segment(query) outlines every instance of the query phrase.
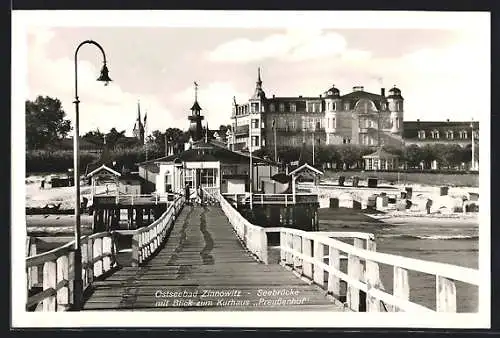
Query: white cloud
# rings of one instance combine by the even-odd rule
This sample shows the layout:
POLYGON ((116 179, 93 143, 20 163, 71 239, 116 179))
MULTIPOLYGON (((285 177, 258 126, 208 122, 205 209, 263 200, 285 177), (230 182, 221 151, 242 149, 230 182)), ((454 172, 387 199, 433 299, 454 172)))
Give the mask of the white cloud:
POLYGON ((307 28, 303 29, 292 29, 283 34, 273 34, 261 40, 253 41, 248 39, 240 38, 223 43, 207 54, 207 58, 211 61, 218 62, 223 62, 244 63, 273 58, 283 61, 300 61, 311 60, 324 57, 341 55, 347 51, 347 42, 343 36, 335 32, 329 33, 325 33, 316 28, 307 28))
MULTIPOLYGON (((137 114, 137 99, 141 100, 142 118, 148 108, 148 124, 156 129, 165 129, 175 120, 172 115, 160 102, 155 96, 139 93, 131 93, 124 91, 120 85, 115 81, 106 86, 96 80, 100 73, 101 59, 100 51, 96 49, 94 63, 79 58, 78 65, 78 94, 80 101, 80 134, 98 128, 102 131, 108 131, 113 127, 119 130, 125 130, 130 136, 137 114)), ((74 123, 74 64, 73 55, 67 58, 51 59, 47 53, 55 34, 49 29, 38 28, 29 32, 28 59, 28 79, 30 91, 28 99, 32 100, 39 95, 54 97, 60 99, 68 118, 74 123)), ((111 64, 109 67, 111 79, 115 80, 111 64)), ((85 46, 84 48, 93 48, 85 46)))

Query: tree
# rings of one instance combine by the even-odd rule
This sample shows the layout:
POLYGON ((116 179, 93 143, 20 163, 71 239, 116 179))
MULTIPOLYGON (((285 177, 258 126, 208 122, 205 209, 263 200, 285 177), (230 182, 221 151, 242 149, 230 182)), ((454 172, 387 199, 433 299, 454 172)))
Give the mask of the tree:
POLYGON ((26 144, 28 149, 39 149, 54 144, 55 141, 65 138, 72 128, 70 120, 64 118, 66 114, 62 108, 60 100, 55 98, 38 96, 34 101, 25 101, 26 119, 26 144))
POLYGON ((82 138, 83 139, 95 145, 99 146, 104 144, 104 134, 99 131, 101 130, 97 129, 94 131, 90 131, 83 135, 82 138))
POLYGON ((106 135, 106 144, 111 148, 115 148, 119 143, 119 142, 125 138, 125 130, 123 130, 119 132, 113 127, 106 135))
POLYGON ((403 152, 403 158, 407 163, 409 167, 415 167, 419 166, 422 160, 422 152, 419 146, 414 144, 405 147, 404 151, 403 152))
POLYGON ((341 161, 345 164, 346 168, 347 169, 348 169, 354 164, 361 160, 361 153, 359 147, 357 147, 353 145, 343 145, 338 148, 338 150, 339 156, 341 161))

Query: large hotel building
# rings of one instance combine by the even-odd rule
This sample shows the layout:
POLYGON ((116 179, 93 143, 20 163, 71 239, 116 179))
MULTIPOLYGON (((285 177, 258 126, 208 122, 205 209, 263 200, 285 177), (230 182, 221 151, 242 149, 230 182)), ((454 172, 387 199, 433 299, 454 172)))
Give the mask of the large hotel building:
POLYGON ((248 149, 251 141, 252 151, 265 146, 272 149, 275 143, 279 145, 298 146, 304 143, 317 145, 328 144, 355 144, 372 146, 387 145, 399 146, 403 144, 404 101, 400 89, 393 87, 386 93, 383 87, 378 94, 368 92, 361 86, 353 87, 353 91, 342 95, 339 89, 333 86, 316 97, 267 97, 262 87, 261 73, 259 68, 255 92, 248 102, 239 104, 234 97, 232 112, 232 128, 234 132, 228 139, 230 147, 235 150, 248 149))

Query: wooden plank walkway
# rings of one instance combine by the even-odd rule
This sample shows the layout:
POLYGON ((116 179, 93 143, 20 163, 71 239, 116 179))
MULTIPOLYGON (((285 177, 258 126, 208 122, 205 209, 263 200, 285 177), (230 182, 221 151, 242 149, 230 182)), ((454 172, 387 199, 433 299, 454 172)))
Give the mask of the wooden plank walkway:
POLYGON ((157 255, 141 267, 125 267, 102 281, 94 281, 93 292, 84 304, 84 310, 122 310, 153 311, 184 310, 199 311, 203 310, 242 311, 256 310, 261 311, 271 310, 290 311, 315 310, 343 311, 343 307, 325 295, 325 291, 314 285, 310 285, 278 264, 267 265, 257 262, 253 256, 243 248, 223 212, 219 207, 200 207, 186 206, 179 216, 167 242, 157 255))

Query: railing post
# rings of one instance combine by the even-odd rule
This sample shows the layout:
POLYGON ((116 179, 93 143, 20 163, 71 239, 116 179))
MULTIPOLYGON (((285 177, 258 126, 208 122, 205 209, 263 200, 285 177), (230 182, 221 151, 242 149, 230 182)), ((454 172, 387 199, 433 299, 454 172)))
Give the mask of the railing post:
MULTIPOLYGON (((290 233, 286 233, 286 237, 285 246, 287 249, 291 249, 293 248, 293 244, 292 234, 290 233)), ((293 253, 292 253, 289 251, 287 251, 286 254, 286 265, 294 266, 293 265, 293 253)))
MULTIPOLYGON (((70 305, 74 305, 74 287, 73 282, 75 279, 75 252, 71 250, 68 254, 68 278, 69 286, 68 284, 69 301, 70 305)), ((85 291, 86 286, 84 285, 83 287, 85 291)), ((83 281, 85 284, 85 279, 83 281)), ((82 254, 83 256, 83 252, 82 250, 82 254)))
MULTIPOLYGON (((313 256, 313 248, 312 240, 309 238, 304 238, 306 237, 302 238, 302 253, 306 256, 312 258, 313 256)), ((313 278, 313 265, 310 261, 303 260, 302 264, 303 268, 303 275, 312 280, 313 278)))
POLYGON ((456 287, 454 281, 450 279, 436 275, 436 311, 441 312, 456 313, 457 309, 456 298, 456 287))
POLYGON ((286 237, 286 233, 282 230, 280 230, 280 263, 285 264, 286 264, 286 259, 287 255, 285 250, 284 250, 286 247, 286 242, 287 238, 286 237))
MULTIPOLYGON (((409 287, 408 272, 407 270, 397 266, 394 266, 393 287, 393 295, 401 300, 408 301, 409 299, 410 288, 409 287)), ((396 313, 399 309, 394 306, 392 310, 396 313)))
MULTIPOLYGON (((348 254, 348 276, 352 279, 358 280, 362 280, 363 276, 362 267, 359 257, 352 254, 348 254)), ((355 311, 359 311, 360 297, 360 291, 350 283, 348 283, 347 296, 347 303, 350 308, 355 311)))
POLYGON ((112 253, 112 238, 109 236, 105 236, 107 237, 103 237, 103 255, 105 255, 103 258, 103 272, 108 272, 111 268, 111 257, 107 255, 112 253))
POLYGON ((94 261, 94 277, 98 277, 103 274, 102 253, 102 238, 97 238, 94 240, 93 247, 93 252, 92 261, 94 261))
POLYGON ((57 310, 62 311, 66 309, 69 305, 69 286, 68 288, 69 280, 69 265, 68 256, 64 255, 59 257, 56 261, 57 270, 56 285, 58 285, 61 283, 66 283, 66 286, 60 288, 57 292, 57 310))
MULTIPOLYGON (((331 272, 329 270, 328 277, 328 292, 332 293, 336 297, 340 296, 340 279, 331 272)), ((329 246, 329 265, 330 269, 334 269, 340 272, 340 254, 338 250, 331 246, 329 246)))
POLYGON ((323 263, 324 261, 324 245, 317 239, 315 239, 313 243, 314 249, 313 247, 314 253, 314 282, 319 285, 319 286, 324 287, 325 278, 324 275, 324 269, 318 265, 319 262, 323 263))
POLYGON ((267 265, 268 263, 268 243, 267 234, 264 228, 263 228, 259 230, 260 236, 260 245, 261 259, 263 263, 267 265))
MULTIPOLYGON (((57 263, 53 261, 46 261, 43 266, 43 290, 52 289, 56 290, 57 263)), ((56 295, 52 295, 43 299, 43 311, 46 312, 56 311, 56 295)))
POLYGON ((138 267, 139 265, 139 239, 140 233, 139 235, 135 234, 137 235, 133 235, 132 240, 132 259, 131 263, 132 267, 138 267))
POLYGON ((372 289, 380 289, 380 280, 379 265, 375 262, 366 259, 366 282, 367 286, 366 303, 366 308, 367 312, 381 312, 381 302, 371 295, 370 295, 369 291, 372 289))
POLYGON ((85 288, 89 283, 89 261, 92 261, 89 259, 88 240, 87 242, 83 242, 81 245, 82 261, 82 274, 83 288, 85 288))
POLYGON ((294 270, 297 270, 298 268, 302 268, 302 259, 296 254, 302 254, 302 241, 301 236, 293 234, 292 237, 292 244, 294 252, 293 266, 294 270))

